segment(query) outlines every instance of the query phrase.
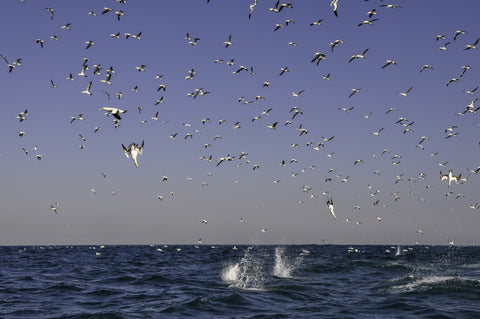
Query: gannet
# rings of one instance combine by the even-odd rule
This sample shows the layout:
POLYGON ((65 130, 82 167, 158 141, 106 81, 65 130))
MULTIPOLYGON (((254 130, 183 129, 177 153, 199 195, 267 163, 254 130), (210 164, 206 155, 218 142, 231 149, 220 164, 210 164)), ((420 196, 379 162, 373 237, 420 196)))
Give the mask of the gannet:
POLYGON ((269 9, 270 12, 274 12, 278 13, 279 11, 278 4, 279 6, 279 0, 275 3, 274 7, 270 8, 269 9))
POLYGON ((257 4, 257 0, 254 0, 254 3, 249 6, 250 11, 249 12, 249 17, 248 15, 249 19, 250 19, 253 12, 254 8, 257 4))
POLYGON ((376 9, 373 9, 369 11, 368 10, 367 14, 369 17, 370 18, 374 15, 378 15, 378 12, 377 14, 376 9))
POLYGON ((200 40, 199 38, 195 38, 187 43, 191 44, 192 46, 194 45, 198 45, 198 41, 200 40))
POLYGON ((425 65, 422 66, 419 72, 421 73, 423 70, 428 68, 429 69, 433 70, 433 67, 430 65, 425 64, 425 65))
POLYGON ((129 158, 131 157, 136 167, 139 167, 137 160, 137 156, 140 155, 142 155, 144 145, 144 141, 143 140, 141 146, 137 146, 139 145, 135 143, 131 143, 128 148, 128 150, 122 143, 122 147, 125 153, 125 155, 128 159, 129 158))
POLYGON ((394 65, 398 64, 394 61, 392 60, 386 60, 386 62, 381 68, 383 69, 390 65, 394 64, 392 65, 394 65))
POLYGON ((53 211, 53 213, 58 214, 57 207, 58 207, 61 205, 57 203, 54 203, 50 205, 50 209, 52 213, 53 211))
POLYGON ((334 41, 329 44, 331 47, 331 52, 333 52, 333 49, 340 44, 344 42, 342 40, 338 40, 338 39, 334 41))
POLYGON ((439 47, 439 49, 444 51, 447 50, 447 45, 451 44, 449 43, 451 42, 446 42, 443 46, 439 47))
POLYGON ((127 112, 127 110, 122 110, 117 108, 111 107, 103 107, 99 110, 105 111, 107 115, 113 115, 116 119, 121 120, 120 114, 123 113, 127 112))
POLYGON ((364 56, 367 52, 369 50, 368 48, 366 49, 361 53, 363 54, 358 54, 352 55, 348 62, 349 63, 356 59, 360 59, 359 58, 363 59, 365 58, 364 56))
POLYGON ((333 200, 330 198, 329 198, 326 203, 329 210, 335 219, 337 219, 336 214, 335 216, 334 209, 333 200))
POLYGON ((467 44, 464 50, 475 49, 476 49, 476 45, 477 45, 480 39, 478 37, 477 40, 472 44, 467 44))
POLYGON ((86 90, 81 91, 81 93, 88 94, 88 95, 92 95, 92 92, 91 94, 90 90, 92 83, 92 81, 90 81, 86 89, 86 90))
POLYGON ((85 73, 86 70, 88 70, 88 66, 87 65, 83 65, 85 66, 82 66, 82 68, 81 72, 76 75, 80 76, 87 77, 85 73))
POLYGON ((304 90, 301 90, 297 93, 292 91, 292 95, 293 97, 297 97, 298 98, 300 94, 304 92, 304 90))
POLYGON ((316 64, 319 65, 319 63, 321 60, 325 60, 326 58, 325 54, 324 54, 320 52, 315 52, 315 54, 312 60, 311 59, 311 63, 314 63, 316 60, 316 64))
POLYGON ((232 45, 231 39, 231 35, 229 35, 228 38, 228 40, 224 42, 225 46, 225 48, 226 48, 231 45, 232 45))
POLYGON ((461 79, 457 78, 453 78, 449 80, 448 80, 446 84, 446 86, 449 86, 452 82, 456 82, 461 79))
POLYGON ((357 26, 361 26, 367 24, 372 25, 372 22, 374 22, 380 19, 372 19, 370 20, 365 20, 357 25, 357 26))
POLYGON ((351 106, 353 107, 348 108, 344 107, 340 107, 337 109, 345 112, 348 113, 354 109, 356 107, 351 106))
POLYGON ((464 75, 466 71, 470 70, 472 68, 468 65, 464 66, 462 66, 462 71, 460 75, 460 77, 464 77, 462 76, 464 75))
POLYGON ((340 0, 332 0, 332 2, 330 4, 331 7, 333 7, 333 11, 336 17, 338 17, 337 8, 338 10, 338 1, 340 0))
POLYGON ((52 21, 53 19, 54 11, 56 11, 52 8, 45 8, 45 10, 50 12, 50 17, 52 21))
POLYGON ((355 94, 359 92, 361 90, 359 89, 354 89, 356 88, 352 89, 352 91, 348 97, 350 98, 351 97, 355 94))
POLYGON ((453 175, 453 174, 452 170, 449 170, 448 174, 442 174, 441 170, 440 172, 440 176, 441 180, 448 180, 448 186, 450 186, 452 181, 455 181, 458 185, 458 182, 461 176, 461 174, 460 174, 457 176, 453 175))
POLYGON ((267 128, 269 128, 273 130, 277 129, 276 128, 276 124, 277 126, 278 122, 274 122, 273 124, 269 125, 267 125, 267 128))
POLYGON ((92 45, 96 44, 92 41, 86 41, 85 44, 87 44, 86 49, 89 49, 92 45))
POLYGON ((384 5, 380 5, 380 7, 393 8, 401 8, 401 6, 388 4, 382 4, 384 5))
POLYGON ((399 92, 399 95, 406 97, 409 92, 413 89, 413 86, 412 86, 408 89, 406 90, 408 91, 403 92, 399 92))
POLYGON ((380 134, 384 129, 385 128, 383 128, 379 129, 379 130, 372 133, 374 135, 379 136, 380 134))
POLYGON ((458 35, 463 34, 467 33, 466 32, 465 30, 457 30, 457 32, 456 30, 453 38, 454 42, 458 36, 458 35))
POLYGON ((41 48, 45 47, 44 46, 44 40, 37 38, 36 41, 36 43, 40 44, 41 48))

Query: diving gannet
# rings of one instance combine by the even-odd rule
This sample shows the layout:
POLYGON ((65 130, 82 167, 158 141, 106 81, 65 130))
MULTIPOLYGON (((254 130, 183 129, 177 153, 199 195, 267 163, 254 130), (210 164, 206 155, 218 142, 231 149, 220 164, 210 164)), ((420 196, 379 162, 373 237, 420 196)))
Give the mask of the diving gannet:
POLYGON ((128 158, 132 158, 133 161, 136 167, 139 167, 137 160, 137 156, 140 155, 142 155, 144 145, 144 141, 143 140, 141 146, 137 146, 139 145, 135 143, 131 143, 127 149, 122 143, 122 147, 125 153, 125 156, 128 158))

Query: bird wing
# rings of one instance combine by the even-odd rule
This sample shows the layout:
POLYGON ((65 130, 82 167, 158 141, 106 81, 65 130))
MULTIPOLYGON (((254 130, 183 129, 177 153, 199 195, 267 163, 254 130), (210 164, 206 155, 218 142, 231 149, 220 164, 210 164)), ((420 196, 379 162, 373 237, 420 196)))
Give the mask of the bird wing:
POLYGON ((125 155, 128 159, 130 156, 129 157, 130 147, 128 150, 122 143, 122 147, 125 153, 125 155))

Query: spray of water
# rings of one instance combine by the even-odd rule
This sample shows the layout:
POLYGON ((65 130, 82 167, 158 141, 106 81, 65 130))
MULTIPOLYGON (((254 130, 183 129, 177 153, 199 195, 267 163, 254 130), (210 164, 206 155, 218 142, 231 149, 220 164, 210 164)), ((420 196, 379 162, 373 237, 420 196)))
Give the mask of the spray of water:
POLYGON ((402 255, 402 252, 401 247, 399 244, 396 249, 395 257, 396 256, 402 255))
POLYGON ((277 277, 284 278, 291 278, 293 273, 302 263, 305 256, 309 254, 309 250, 302 250, 299 256, 296 257, 294 262, 292 264, 289 260, 284 247, 275 247, 275 262, 273 271, 273 275, 277 277))
POLYGON ((285 278, 291 277, 292 270, 293 270, 291 266, 289 265, 288 258, 285 254, 285 249, 282 247, 276 247, 275 250, 275 263, 273 271, 273 275, 278 277, 285 278))
POLYGON ((264 286, 265 276, 264 262, 253 253, 252 248, 247 248, 244 255, 238 263, 227 265, 222 271, 221 276, 223 281, 227 283, 232 287, 243 289, 256 290, 262 290, 264 286))

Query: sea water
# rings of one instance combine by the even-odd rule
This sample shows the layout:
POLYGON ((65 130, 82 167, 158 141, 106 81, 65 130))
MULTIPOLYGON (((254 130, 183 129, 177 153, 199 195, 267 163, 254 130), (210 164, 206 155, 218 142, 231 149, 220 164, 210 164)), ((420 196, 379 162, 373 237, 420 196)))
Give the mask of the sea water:
POLYGON ((396 246, 338 246, 332 245, 272 246, 226 246, 104 246, 0 247, 0 318, 413 318, 480 318, 480 248, 451 246, 402 246, 398 255, 396 246))

